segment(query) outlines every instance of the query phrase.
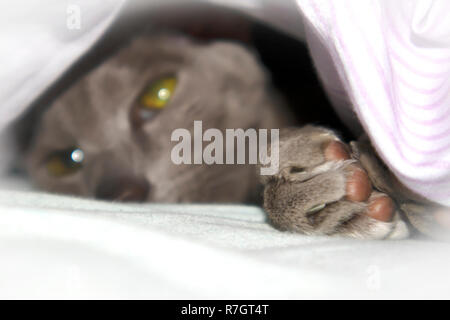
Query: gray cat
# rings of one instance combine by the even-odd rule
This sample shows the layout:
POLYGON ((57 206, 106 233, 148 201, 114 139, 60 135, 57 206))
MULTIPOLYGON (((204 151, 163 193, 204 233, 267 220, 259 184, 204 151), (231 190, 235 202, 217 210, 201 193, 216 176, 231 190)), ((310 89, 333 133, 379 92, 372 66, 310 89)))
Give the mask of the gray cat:
POLYGON ((263 205, 273 225, 280 229, 314 235, 341 235, 362 238, 406 238, 409 233, 405 217, 419 230, 434 234, 438 228, 429 215, 423 213, 429 204, 404 188, 380 163, 366 138, 348 145, 342 142, 334 132, 325 128, 310 126, 281 130, 279 147, 280 163, 276 174, 260 177, 254 165, 176 165, 171 160, 171 133, 179 127, 192 131, 194 120, 203 120, 203 129, 216 128, 223 131, 227 128, 286 128, 293 125, 289 112, 272 87, 268 75, 252 52, 240 45, 222 41, 200 44, 181 36, 158 35, 137 38, 75 84, 54 102, 46 112, 35 135, 28 159, 28 171, 37 186, 49 191, 116 201, 155 202, 247 202, 257 198, 263 188, 263 205))

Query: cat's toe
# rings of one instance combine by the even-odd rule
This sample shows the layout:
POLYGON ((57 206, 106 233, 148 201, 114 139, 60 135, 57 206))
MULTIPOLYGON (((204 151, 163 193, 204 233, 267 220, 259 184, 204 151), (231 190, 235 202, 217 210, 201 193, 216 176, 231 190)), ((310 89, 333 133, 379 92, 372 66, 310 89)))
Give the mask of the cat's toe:
POLYGON ((407 225, 401 218, 400 212, 397 208, 393 199, 389 196, 383 193, 377 191, 373 191, 368 200, 364 204, 364 210, 347 221, 341 224, 336 226, 336 230, 335 234, 365 239, 403 239, 409 236, 409 230, 407 225))

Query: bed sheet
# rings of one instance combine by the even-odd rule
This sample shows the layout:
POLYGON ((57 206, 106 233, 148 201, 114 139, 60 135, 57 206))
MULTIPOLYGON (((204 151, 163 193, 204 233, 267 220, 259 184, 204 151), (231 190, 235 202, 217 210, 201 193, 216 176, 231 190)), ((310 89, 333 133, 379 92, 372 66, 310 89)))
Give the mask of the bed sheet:
POLYGON ((267 223, 264 212, 258 207, 238 205, 119 204, 43 193, 32 191, 27 185, 13 181, 4 184, 0 189, 0 298, 53 298, 194 299, 232 298, 239 299, 362 298, 449 298, 450 244, 421 239, 412 239, 401 241, 364 241, 338 238, 310 237, 278 231, 267 223))

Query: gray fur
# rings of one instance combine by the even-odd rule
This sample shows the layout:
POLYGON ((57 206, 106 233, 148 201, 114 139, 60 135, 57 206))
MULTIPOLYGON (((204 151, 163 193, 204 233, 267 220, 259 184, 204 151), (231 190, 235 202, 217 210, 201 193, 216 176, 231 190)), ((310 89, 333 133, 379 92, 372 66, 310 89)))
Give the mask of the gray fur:
POLYGON ((382 222, 368 217, 366 213, 367 204, 345 200, 348 165, 360 159, 354 154, 352 160, 338 161, 326 161, 322 150, 324 143, 339 139, 332 131, 320 127, 306 126, 302 128, 290 129, 282 132, 280 139, 280 169, 278 174, 262 179, 265 185, 264 198, 264 207, 273 223, 281 229, 313 235, 343 235, 360 238, 371 238, 375 239, 390 238, 401 238, 408 237, 409 231, 397 212, 392 222, 382 222), (327 205, 317 213, 310 210, 321 204, 327 205))
POLYGON ((119 175, 145 177, 152 187, 146 201, 167 202, 242 202, 248 199, 256 189, 258 182, 254 168, 250 166, 234 165, 213 166, 201 165, 175 165, 170 160, 170 153, 174 143, 169 142, 173 129, 184 128, 192 130, 194 120, 203 120, 203 130, 210 128, 278 128, 291 122, 281 107, 282 103, 271 91, 267 74, 260 66, 254 54, 241 46, 226 42, 216 42, 206 45, 200 45, 178 36, 163 35, 139 38, 76 83, 55 102, 45 114, 28 159, 28 166, 30 174, 38 186, 50 191, 90 197, 94 197, 96 188, 104 176, 119 175), (140 92, 151 80, 169 73, 175 73, 179 83, 168 107, 137 130, 133 129, 129 119, 130 109, 140 92), (68 177, 56 178, 49 175, 42 163, 51 151, 66 148, 73 145, 81 147, 86 154, 86 164, 81 171, 68 177))

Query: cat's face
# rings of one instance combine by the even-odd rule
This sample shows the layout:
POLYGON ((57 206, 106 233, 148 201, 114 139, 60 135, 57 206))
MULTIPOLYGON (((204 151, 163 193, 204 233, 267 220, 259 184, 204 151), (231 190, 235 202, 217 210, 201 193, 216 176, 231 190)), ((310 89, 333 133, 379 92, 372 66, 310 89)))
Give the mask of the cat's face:
POLYGON ((248 166, 216 165, 176 165, 171 160, 171 150, 177 142, 171 142, 172 131, 178 128, 185 128, 192 132, 194 120, 203 120, 203 130, 213 127, 223 130, 227 128, 271 127, 277 120, 271 113, 275 102, 267 90, 266 75, 253 55, 239 46, 229 43, 196 44, 184 38, 169 36, 140 37, 76 83, 53 103, 45 114, 36 135, 28 160, 29 173, 38 186, 49 191, 92 197, 121 200, 178 202, 191 201, 243 201, 254 184, 254 170, 248 166))

